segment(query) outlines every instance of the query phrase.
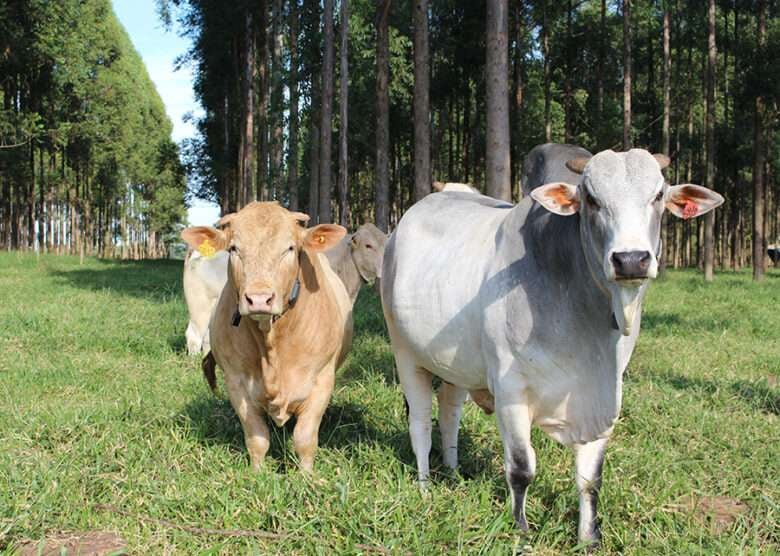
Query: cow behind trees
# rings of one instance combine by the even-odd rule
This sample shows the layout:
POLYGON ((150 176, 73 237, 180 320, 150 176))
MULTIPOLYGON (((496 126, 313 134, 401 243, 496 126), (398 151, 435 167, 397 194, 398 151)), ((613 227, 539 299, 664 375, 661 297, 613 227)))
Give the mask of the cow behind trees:
POLYGON ((181 235, 192 248, 229 252, 228 278, 210 323, 211 357, 222 369, 230 401, 241 422, 252 468, 259 468, 269 447, 270 437, 265 415, 281 426, 293 416, 297 417, 293 435, 295 449, 302 469, 311 471, 318 442, 318 429, 333 389, 336 369, 344 359, 351 343, 352 327, 351 305, 345 287, 321 254, 341 241, 347 231, 341 226, 326 223, 306 230, 300 225, 310 219, 306 214, 289 212, 277 204, 255 202, 220 220, 221 228, 195 227, 184 230, 181 235))
POLYGON ((470 389, 480 404, 495 411, 504 447, 505 470, 517 526, 526 530, 525 497, 537 465, 530 439, 532 423, 556 440, 574 449, 580 509, 578 535, 583 542, 597 542, 600 536, 596 518, 596 508, 604 451, 621 406, 623 374, 638 337, 642 302, 650 279, 656 277, 661 216, 665 208, 685 219, 703 214, 723 203, 722 196, 699 186, 687 184, 668 187, 660 171, 669 159, 637 149, 624 153, 605 151, 589 158, 574 147, 557 150, 574 156, 565 158, 537 151, 540 177, 568 172, 577 182, 525 183, 531 194, 515 205, 471 193, 445 191, 428 196, 409 209, 388 241, 383 265, 382 302, 400 381, 409 406, 409 429, 421 483, 428 480, 431 439, 432 375, 443 379, 438 395, 443 462, 456 468, 458 430, 463 401, 470 389))

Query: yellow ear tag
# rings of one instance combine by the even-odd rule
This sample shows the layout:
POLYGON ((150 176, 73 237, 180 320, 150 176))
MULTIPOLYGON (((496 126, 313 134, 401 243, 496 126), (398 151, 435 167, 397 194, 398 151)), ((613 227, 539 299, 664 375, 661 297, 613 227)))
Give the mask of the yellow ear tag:
POLYGON ((198 250, 201 255, 206 258, 210 258, 214 256, 216 252, 215 248, 207 238, 199 245, 198 250))

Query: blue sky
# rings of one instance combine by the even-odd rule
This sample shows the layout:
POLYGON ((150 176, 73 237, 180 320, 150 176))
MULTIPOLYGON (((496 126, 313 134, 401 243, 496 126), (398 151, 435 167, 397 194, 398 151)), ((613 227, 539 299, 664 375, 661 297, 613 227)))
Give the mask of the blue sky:
MULTIPOLYGON (((175 31, 167 31, 158 17, 154 0, 112 0, 114 11, 128 33, 136 49, 140 54, 153 81, 166 107, 166 111, 174 126, 173 139, 178 142, 197 133, 193 125, 183 121, 183 117, 189 112, 198 113, 200 107, 195 100, 192 88, 192 73, 188 67, 174 72, 174 59, 187 50, 188 41, 182 38, 175 31)), ((212 225, 219 217, 218 207, 199 201, 194 201, 188 212, 189 225, 212 225)))

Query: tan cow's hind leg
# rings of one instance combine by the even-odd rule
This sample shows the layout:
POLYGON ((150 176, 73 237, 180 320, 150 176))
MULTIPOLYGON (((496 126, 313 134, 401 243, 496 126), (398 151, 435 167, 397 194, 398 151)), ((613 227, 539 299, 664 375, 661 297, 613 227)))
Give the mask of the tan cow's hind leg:
POLYGON ((335 382, 335 360, 318 374, 314 387, 302 410, 298 415, 293 435, 294 446, 301 469, 308 472, 313 469, 314 456, 318 446, 318 434, 322 418, 330 400, 335 382))
POLYGON ((252 401, 243 385, 239 382, 226 378, 225 382, 231 403, 240 420, 244 434, 245 442, 250 458, 251 468, 256 471, 260 469, 270 445, 270 435, 263 409, 252 401))

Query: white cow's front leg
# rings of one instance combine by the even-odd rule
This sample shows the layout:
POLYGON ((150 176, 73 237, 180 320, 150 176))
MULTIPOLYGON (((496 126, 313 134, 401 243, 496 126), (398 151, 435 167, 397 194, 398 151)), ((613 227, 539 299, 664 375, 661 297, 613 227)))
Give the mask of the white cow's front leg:
POLYGON ((525 513, 525 503, 527 490, 535 474, 536 460, 530 437, 531 421, 527 405, 520 399, 504 399, 496 397, 496 415, 504 447, 505 467, 505 472, 510 492, 514 519, 517 527, 524 531, 528 531, 528 526, 525 513))
POLYGON ((443 464, 454 470, 458 468, 458 442, 459 426, 463 405, 468 392, 464 389, 445 382, 443 382, 438 392, 439 412, 439 425, 441 437, 443 464))
POLYGON ((432 376, 430 372, 417 366, 414 361, 403 352, 396 351, 395 356, 399 379, 408 404, 408 413, 409 427, 412 446, 416 459, 418 471, 418 478, 422 486, 426 485, 430 472, 429 457, 431 446, 431 438, 432 386, 432 376))
POLYGON ((602 467, 607 441, 606 438, 583 444, 575 444, 573 448, 576 462, 575 479, 579 494, 579 521, 578 532, 579 540, 583 542, 598 542, 600 538, 600 532, 597 517, 597 505, 601 479, 602 467))

